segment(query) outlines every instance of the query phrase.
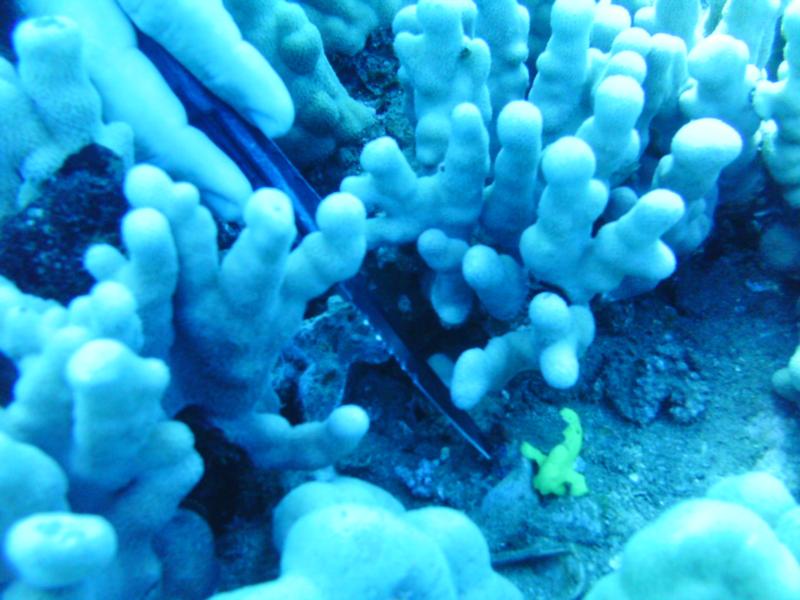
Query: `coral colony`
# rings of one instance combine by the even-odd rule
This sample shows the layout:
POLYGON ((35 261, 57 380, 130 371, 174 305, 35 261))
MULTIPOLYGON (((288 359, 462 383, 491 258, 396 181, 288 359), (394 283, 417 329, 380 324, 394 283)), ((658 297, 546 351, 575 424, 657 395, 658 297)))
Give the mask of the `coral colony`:
MULTIPOLYGON (((297 423, 283 415, 274 380, 275 363, 301 327, 309 302, 360 272, 365 257, 409 247, 423 266, 427 298, 441 323, 453 330, 479 315, 494 320, 493 336, 451 358, 424 355, 447 385, 453 406, 466 410, 491 397, 519 373, 534 370, 554 389, 572 388, 581 378, 581 358, 596 337, 593 300, 626 298, 652 290, 708 239, 718 207, 756 197, 773 184, 789 207, 800 206, 800 0, 259 0, 16 0, 11 59, 0 62, 0 202, 6 219, 31 208, 68 158, 91 144, 110 150, 122 166, 127 210, 119 225, 120 244, 95 243, 85 249, 84 266, 95 282, 90 291, 62 303, 27 292, 21 281, 0 280, 0 349, 17 370, 13 390, 0 409, 0 592, 5 599, 430 600, 522 600, 513 578, 499 574, 479 526, 458 509, 431 505, 407 510, 392 494, 367 481, 334 473, 332 465, 355 450, 371 426, 363 407, 334 402, 320 419, 297 423), (391 31, 410 134, 405 140, 382 136, 362 144, 359 167, 317 206, 315 230, 299 239, 290 190, 255 188, 241 167, 193 119, 137 43, 146 34, 243 119, 277 143, 298 168, 318 166, 345 145, 361 144, 379 117, 341 83, 327 56, 354 56, 379 31, 391 31), (318 475, 290 489, 272 510, 272 539, 281 566, 255 583, 219 585, 212 527, 186 499, 206 470, 186 411, 197 413, 262 472, 314 471, 318 475), (235 223, 238 237, 221 250, 219 223, 235 223)), ((782 482, 763 472, 748 472, 713 483, 706 496, 676 504, 628 540, 614 571, 590 581, 587 600, 800 599, 800 508, 782 482)), ((566 503, 594 494, 595 486, 579 472, 584 431, 577 411, 565 407, 563 442, 522 445, 535 493, 566 503)), ((800 397, 800 348, 772 380, 778 394, 800 397)))

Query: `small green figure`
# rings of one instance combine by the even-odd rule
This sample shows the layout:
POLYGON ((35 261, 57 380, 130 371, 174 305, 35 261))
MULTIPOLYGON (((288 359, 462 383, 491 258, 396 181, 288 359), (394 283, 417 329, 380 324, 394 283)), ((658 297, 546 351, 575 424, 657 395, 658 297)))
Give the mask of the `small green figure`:
POLYGON ((589 492, 584 476, 574 470, 574 465, 582 447, 582 427, 577 413, 569 408, 563 408, 560 412, 561 417, 568 424, 563 431, 564 441, 553 448, 547 455, 525 441, 521 446, 521 452, 524 457, 538 464, 538 471, 533 480, 533 487, 543 495, 552 494, 562 496, 569 492, 573 496, 582 496, 589 492))

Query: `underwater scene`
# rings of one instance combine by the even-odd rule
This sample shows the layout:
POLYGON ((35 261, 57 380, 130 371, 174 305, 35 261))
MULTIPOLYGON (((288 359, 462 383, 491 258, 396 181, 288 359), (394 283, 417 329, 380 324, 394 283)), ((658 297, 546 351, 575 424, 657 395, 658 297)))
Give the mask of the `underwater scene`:
POLYGON ((800 0, 0 0, 0 599, 24 600, 800 600, 800 0))

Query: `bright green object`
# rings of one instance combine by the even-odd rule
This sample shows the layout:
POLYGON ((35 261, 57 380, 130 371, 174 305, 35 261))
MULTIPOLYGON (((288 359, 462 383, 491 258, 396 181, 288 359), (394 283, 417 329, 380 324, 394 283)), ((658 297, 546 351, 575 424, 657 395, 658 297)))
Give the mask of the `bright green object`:
POLYGON ((563 408, 560 412, 561 417, 568 424, 563 431, 564 441, 553 448, 547 455, 527 442, 522 442, 521 451, 524 457, 535 462, 539 467, 538 472, 533 479, 533 487, 543 495, 552 494, 562 496, 568 493, 573 496, 582 496, 589 492, 584 476, 574 470, 574 465, 582 446, 582 428, 578 414, 570 408, 563 408))

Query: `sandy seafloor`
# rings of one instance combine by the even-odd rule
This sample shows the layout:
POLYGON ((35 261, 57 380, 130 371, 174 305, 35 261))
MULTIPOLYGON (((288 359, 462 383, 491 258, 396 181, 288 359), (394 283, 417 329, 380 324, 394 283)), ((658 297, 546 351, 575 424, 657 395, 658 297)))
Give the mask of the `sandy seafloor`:
MULTIPOLYGON (((498 448, 492 461, 481 458, 416 392, 394 363, 350 366, 344 401, 362 404, 373 419, 371 431, 356 453, 338 465, 339 472, 365 479, 394 493, 408 508, 439 503, 464 510, 481 525, 495 556, 507 557, 510 551, 529 550, 530 558, 499 568, 532 600, 573 598, 617 563, 625 540, 670 505, 703 492, 723 476, 759 469, 775 473, 800 498, 800 407, 772 394, 770 375, 786 363, 798 340, 796 306, 800 285, 764 267, 757 248, 759 222, 741 211, 721 212, 714 233, 701 252, 682 260, 676 275, 653 292, 630 300, 594 304, 597 337, 583 359, 581 382, 572 390, 560 393, 545 386, 537 372, 516 377, 503 393, 489 397, 470 414, 498 448), (560 441, 563 425, 557 412, 561 406, 570 406, 580 414, 585 435, 580 465, 591 491, 584 497, 541 498, 531 490, 529 468, 519 457, 518 446, 525 439, 546 450, 560 441), (622 416, 639 416, 640 423, 622 416)), ((213 521, 218 537, 222 587, 230 588, 276 576, 278 558, 269 545, 271 509, 288 487, 306 475, 256 473, 242 456, 212 433, 194 426, 210 473, 204 487, 185 503, 213 521)), ((408 140, 410 130, 400 114, 401 102, 384 36, 353 60, 333 61, 352 93, 379 109, 382 130, 408 140)), ((355 172, 358 148, 348 148, 307 175, 322 193, 334 189, 342 174, 355 172)), ((469 330, 494 328, 494 324, 477 319, 469 330)))

